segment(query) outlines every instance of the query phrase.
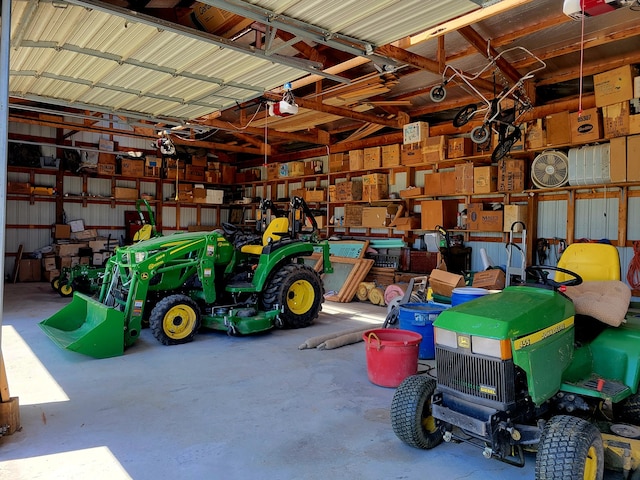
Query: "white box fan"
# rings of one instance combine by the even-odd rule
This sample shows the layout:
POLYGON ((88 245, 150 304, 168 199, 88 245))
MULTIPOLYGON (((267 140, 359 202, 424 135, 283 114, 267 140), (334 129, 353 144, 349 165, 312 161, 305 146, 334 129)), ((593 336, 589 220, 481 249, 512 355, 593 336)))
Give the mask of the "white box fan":
POLYGON ((566 184, 568 180, 568 170, 569 162, 566 154, 557 150, 545 150, 538 155, 533 161, 531 167, 531 177, 533 184, 539 188, 551 188, 560 187, 566 184))

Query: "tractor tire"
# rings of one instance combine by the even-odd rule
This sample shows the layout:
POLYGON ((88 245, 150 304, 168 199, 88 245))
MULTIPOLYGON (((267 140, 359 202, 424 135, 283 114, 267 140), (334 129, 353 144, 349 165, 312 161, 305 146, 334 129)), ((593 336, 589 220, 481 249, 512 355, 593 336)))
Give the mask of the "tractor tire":
POLYGON ((604 464, 604 454, 602 438, 600 433, 596 426, 581 418, 565 415, 559 415, 551 418, 544 427, 539 444, 536 457, 535 474, 536 480, 553 480, 580 479, 599 480, 603 478, 604 464))
POLYGON ((436 384, 435 380, 421 375, 414 375, 406 378, 395 391, 390 409, 391 421, 394 432, 398 438, 408 445, 420 449, 432 449, 441 443, 443 439, 442 433, 431 413, 431 403, 436 384))
POLYGON ((152 310, 149 319, 149 324, 152 334, 158 341, 164 345, 174 345, 187 343, 192 341, 201 324, 201 312, 196 302, 186 295, 175 294, 164 298, 158 302, 152 310))
POLYGON ((280 319, 282 328, 289 329, 301 328, 310 326, 318 315, 321 309, 321 305, 324 300, 324 289, 323 284, 317 272, 309 266, 301 264, 287 264, 273 275, 266 285, 262 297, 261 302, 263 310, 273 310, 281 307, 280 319))
POLYGON ((629 423, 635 425, 640 425, 640 390, 637 393, 628 397, 624 401, 614 404, 613 405, 613 412, 616 422, 629 423))

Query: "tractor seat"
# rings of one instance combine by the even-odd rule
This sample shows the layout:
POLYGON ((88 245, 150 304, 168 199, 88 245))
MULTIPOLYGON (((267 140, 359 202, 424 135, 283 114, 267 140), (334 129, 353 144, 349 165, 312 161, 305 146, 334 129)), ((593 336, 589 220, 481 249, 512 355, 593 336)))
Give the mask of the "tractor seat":
MULTIPOLYGON (((557 266, 579 274, 585 282, 577 286, 568 286, 565 293, 574 303, 576 314, 576 340, 591 341, 599 332, 604 325, 598 325, 587 317, 592 317, 605 324, 616 327, 623 323, 625 318, 631 296, 630 288, 620 280, 620 263, 617 249, 609 244, 587 243, 576 243, 569 246, 562 255, 557 266)), ((555 280, 559 282, 568 280, 572 277, 561 272, 556 272, 555 280)))
POLYGON ((133 241, 135 243, 140 242, 138 241, 148 240, 152 237, 153 233, 153 226, 150 224, 145 224, 134 234, 133 241))
POLYGON ((288 235, 289 221, 287 217, 279 217, 272 220, 265 231, 262 237, 262 245, 245 245, 241 247, 241 252, 255 255, 259 255, 262 253, 263 247, 275 241, 280 240, 283 236, 288 235))

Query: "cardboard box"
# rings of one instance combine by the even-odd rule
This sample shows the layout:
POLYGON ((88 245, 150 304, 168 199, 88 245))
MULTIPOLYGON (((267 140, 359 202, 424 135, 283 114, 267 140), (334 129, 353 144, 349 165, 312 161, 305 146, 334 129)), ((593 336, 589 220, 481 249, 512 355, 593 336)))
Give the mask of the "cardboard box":
POLYGON ((115 187, 114 192, 114 198, 122 200, 137 200, 139 196, 138 194, 138 190, 135 188, 115 187))
POLYGON ((378 147, 370 147, 364 149, 364 169, 371 169, 380 168, 382 160, 381 153, 381 147, 377 146, 378 147))
POLYGON ((474 179, 474 172, 473 174, 474 167, 474 163, 465 163, 461 164, 455 165, 455 189, 454 193, 459 194, 469 194, 473 193, 474 179))
POLYGON ((84 221, 81 219, 77 219, 79 220, 72 220, 68 222, 68 224, 72 233, 74 233, 82 231, 85 229, 84 221))
POLYGON ((54 251, 57 257, 69 257, 78 255, 81 248, 88 248, 88 242, 77 242, 79 243, 59 244, 54 245, 54 251))
POLYGON ((469 137, 457 137, 448 139, 448 143, 447 158, 459 158, 469 156, 473 154, 473 143, 469 137))
POLYGON ((363 190, 363 185, 361 181, 344 181, 346 182, 336 183, 336 201, 357 201, 362 200, 363 190))
POLYGON ((329 154, 329 172, 333 173, 336 172, 349 171, 349 156, 342 153, 329 154))
POLYGON ((403 126, 403 145, 411 144, 421 142, 425 140, 429 137, 429 124, 426 122, 413 122, 403 126))
POLYGON ((51 256, 43 256, 42 259, 42 269, 45 271, 50 271, 55 270, 57 269, 55 256, 53 255, 49 255, 51 256))
MULTIPOLYGON (((629 101, 630 112, 629 125, 629 135, 640 134, 640 98, 635 98, 629 101)), ((635 77, 639 79, 640 77, 635 77)))
POLYGON ((434 172, 425 174, 424 184, 425 183, 424 191, 426 196, 430 196, 451 195, 455 194, 456 174, 455 170, 434 172))
POLYGON ((386 168, 400 165, 401 159, 401 144, 393 144, 389 145, 382 146, 381 150, 382 160, 382 167, 386 168))
POLYGON ((369 202, 387 199, 389 194, 387 184, 368 184, 363 186, 362 199, 369 202))
POLYGON ((199 166, 187 164, 186 167, 185 180, 195 182, 205 182, 205 166, 199 166))
POLYGON ((227 185, 231 185, 235 183, 235 176, 237 168, 238 167, 226 164, 221 164, 220 168, 221 174, 221 183, 227 185))
POLYGON ((629 161, 627 157, 627 137, 618 137, 610 139, 610 158, 609 173, 611 182, 614 183, 626 182, 627 178, 627 162, 629 161))
POLYGON ((640 135, 627 136, 627 170, 626 180, 630 182, 633 181, 640 181, 640 161, 638 160, 640 157, 640 135))
POLYGON ((525 144, 525 149, 528 150, 543 149, 546 145, 546 133, 543 127, 542 123, 542 119, 538 119, 530 125, 527 130, 525 144))
POLYGON ((474 168, 474 193, 491 193, 497 191, 498 167, 496 166, 483 166, 474 168))
POLYGON ((121 173, 123 176, 136 177, 144 177, 144 169, 145 161, 141 159, 137 159, 121 158, 121 173))
POLYGON ((361 226, 369 228, 380 228, 387 227, 391 221, 395 213, 393 210, 397 211, 397 207, 364 207, 362 211, 362 219, 361 226))
POLYGON ((421 202, 421 219, 422 229, 427 230, 433 230, 438 226, 448 229, 456 227, 458 208, 458 200, 427 200, 421 202))
POLYGON ((343 226, 354 227, 361 226, 362 222, 363 210, 364 207, 361 205, 348 204, 344 206, 344 219, 342 223, 343 226))
POLYGON ((71 232, 71 228, 69 225, 65 224, 55 224, 53 230, 53 238, 56 239, 69 239, 70 237, 71 232))
POLYGON ((561 112, 545 116, 546 132, 546 146, 563 145, 571 143, 571 133, 570 116, 569 112, 561 112))
POLYGON ((43 280, 47 282, 50 282, 54 279, 60 276, 60 270, 54 269, 56 270, 51 270, 42 272, 42 276, 43 280))
POLYGON ((195 166, 200 166, 205 167, 207 166, 207 162, 208 160, 206 155, 204 156, 195 156, 195 155, 191 157, 191 164, 195 166))
POLYGON ((627 65, 599 74, 593 76, 596 107, 601 107, 625 101, 633 98, 633 78, 635 74, 635 69, 630 65, 627 65))
POLYGON ((195 185, 192 191, 192 199, 194 203, 206 203, 206 196, 207 192, 204 186, 195 187, 195 185))
POLYGON ((18 279, 20 282, 24 282, 41 281, 41 261, 38 259, 21 259, 19 262, 18 279))
POLYGON ((522 224, 513 225, 518 222, 524 223, 526 229, 527 220, 528 206, 526 205, 517 205, 514 204, 510 205, 505 205, 503 213, 503 232, 511 232, 512 225, 513 227, 513 232, 522 232, 522 224))
POLYGON ((421 218, 416 216, 409 216, 405 217, 400 217, 395 219, 390 226, 398 230, 405 230, 403 231, 419 229, 421 225, 421 218))
POLYGON ((80 241, 94 239, 98 237, 98 233, 96 229, 86 229, 79 232, 72 232, 71 235, 71 239, 74 240, 82 240, 80 241))
POLYGON ((290 162, 281 164, 280 177, 298 177, 304 175, 304 162, 300 161, 290 162), (285 173, 283 176, 283 172, 285 173))
POLYGON ((377 173, 375 174, 362 175, 362 181, 363 185, 383 185, 381 184, 388 185, 388 174, 377 173))
POLYGON ((480 203, 467 204, 467 229, 472 230, 490 232, 499 232, 503 231, 503 211, 499 210, 485 209, 484 204, 480 203))
POLYGON ((421 187, 410 186, 406 189, 400 190, 399 194, 401 198, 408 198, 419 197, 423 195, 423 188, 421 187))
POLYGON ((364 166, 364 149, 358 149, 356 150, 352 150, 348 152, 349 171, 363 170, 364 166))
POLYGON ((598 108, 586 109, 581 113, 576 112, 570 114, 571 136, 571 143, 581 143, 597 141, 603 137, 601 114, 600 110, 598 108))
POLYGON ((434 268, 429 276, 429 285, 434 293, 442 296, 451 297, 454 288, 463 287, 465 286, 464 276, 455 274, 434 268))
POLYGON ((167 179, 174 180, 178 179, 179 180, 185 180, 185 169, 181 167, 182 168, 175 168, 167 167, 165 170, 165 174, 167 179))
POLYGON ((30 183, 26 182, 13 182, 9 181, 7 184, 7 194, 23 194, 30 195, 32 190, 30 183))
POLYGON ((626 101, 602 107, 604 138, 614 138, 629 135, 630 133, 629 126, 630 128, 630 114, 629 109, 630 105, 628 101, 626 101))
POLYGON ((428 164, 441 162, 446 159, 446 155, 448 144, 448 138, 445 134, 440 136, 430 137, 421 142, 403 145, 402 150, 402 164, 407 165, 428 164))
POLYGON ((275 180, 279 178, 279 164, 277 163, 271 163, 266 165, 266 176, 267 180, 275 180))
POLYGON ((497 192, 522 192, 526 187, 526 160, 507 157, 498 162, 498 171, 497 192))
POLYGON ((110 240, 102 238, 98 239, 92 240, 88 242, 88 247, 94 252, 98 252, 109 249, 114 249, 118 245, 118 241, 114 239, 110 240))
POLYGON ((323 189, 318 189, 312 188, 314 189, 306 189, 304 194, 304 198, 306 202, 322 202, 326 201, 326 191, 323 189))
POLYGON ((206 189, 206 204, 224 204, 224 191, 215 189, 206 189))
POLYGON ((111 176, 116 174, 116 167, 115 163, 113 164, 106 164, 98 163, 97 168, 97 174, 100 175, 104 175, 111 176))
POLYGON ((505 280, 506 282, 505 273, 500 269, 490 269, 482 271, 475 272, 473 278, 472 287, 479 288, 483 288, 489 290, 502 290, 505 286, 505 280))
POLYGON ((115 142, 107 139, 101 138, 99 140, 98 149, 104 151, 109 152, 113 152, 115 148, 115 142))
POLYGON ((116 165, 117 163, 117 159, 115 154, 102 153, 98 153, 98 165, 108 165, 106 164, 112 165, 116 165))

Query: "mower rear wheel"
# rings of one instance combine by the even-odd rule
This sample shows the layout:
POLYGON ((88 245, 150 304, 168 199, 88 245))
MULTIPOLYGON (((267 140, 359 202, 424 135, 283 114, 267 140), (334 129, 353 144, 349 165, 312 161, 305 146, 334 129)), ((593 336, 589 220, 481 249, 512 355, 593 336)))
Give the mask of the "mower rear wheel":
POLYGON ((63 297, 67 298, 72 296, 74 291, 74 288, 72 284, 66 283, 63 284, 59 283, 58 293, 63 297))
POLYGON ((175 294, 164 298, 158 302, 152 310, 149 320, 149 324, 152 334, 158 341, 164 345, 170 345, 183 344, 192 341, 201 323, 201 315, 200 310, 196 302, 186 295, 175 294))
POLYGON ((277 308, 281 308, 280 318, 283 328, 303 328, 311 325, 320 312, 321 305, 324 300, 324 288, 320 278, 313 268, 302 264, 287 264, 272 277, 266 286, 262 296, 262 307, 266 310, 273 310, 277 308))
POLYGON ((51 280, 50 284, 53 290, 55 290, 57 293, 59 290, 61 278, 60 276, 56 276, 51 280))
POLYGON ((396 436, 406 444, 416 448, 425 449, 432 449, 441 443, 443 439, 442 432, 438 426, 435 419, 432 415, 431 405, 433 394, 436 388, 436 383, 434 379, 419 375, 414 375, 406 378, 395 391, 393 398, 390 412, 392 426, 396 436))
POLYGON ((604 454, 602 438, 600 433, 596 426, 585 420, 577 417, 565 415, 560 415, 550 418, 542 432, 536 457, 535 475, 537 480, 558 480, 573 479, 598 480, 603 478, 604 464, 604 454))
POLYGON ((635 394, 628 397, 623 401, 619 403, 613 404, 613 411, 616 421, 628 423, 635 425, 640 425, 640 391, 635 394))

